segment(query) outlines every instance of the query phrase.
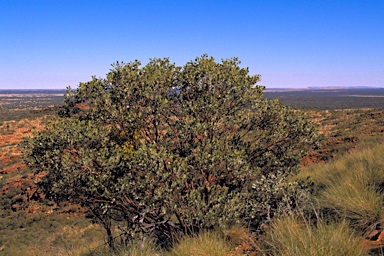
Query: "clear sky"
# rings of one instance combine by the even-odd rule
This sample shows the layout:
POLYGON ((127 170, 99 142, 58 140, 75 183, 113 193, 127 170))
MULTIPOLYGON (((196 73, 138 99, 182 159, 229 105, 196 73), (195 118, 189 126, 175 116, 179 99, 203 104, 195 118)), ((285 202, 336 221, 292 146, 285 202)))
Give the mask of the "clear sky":
POLYGON ((152 57, 169 57, 172 62, 181 65, 205 53, 218 59, 237 56, 242 62, 242 66, 249 68, 251 74, 262 74, 261 84, 268 88, 322 86, 367 86, 384 87, 384 0, 257 0, 215 0, 189 0, 118 1, 98 0, 0 0, 0 89, 64 89, 69 85, 76 87, 79 82, 89 81, 93 75, 104 77, 115 61, 128 62, 138 58, 144 64, 152 57))

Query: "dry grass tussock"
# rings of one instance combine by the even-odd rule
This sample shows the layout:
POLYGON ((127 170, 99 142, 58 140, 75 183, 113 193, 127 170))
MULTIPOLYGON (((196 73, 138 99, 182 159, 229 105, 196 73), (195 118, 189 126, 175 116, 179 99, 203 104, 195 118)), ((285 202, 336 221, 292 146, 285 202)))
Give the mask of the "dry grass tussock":
POLYGON ((304 218, 292 215, 288 215, 274 221, 264 240, 265 246, 265 255, 302 256, 335 256, 344 255, 355 256, 366 255, 363 245, 362 238, 355 235, 348 222, 344 221, 328 224, 322 221, 318 221, 316 225, 310 223, 304 218))
POLYGON ((310 176, 319 190, 315 198, 321 209, 331 211, 341 218, 345 218, 350 221, 352 226, 363 233, 369 230, 371 226, 374 226, 384 221, 383 202, 384 166, 384 159, 383 155, 384 149, 384 144, 380 144, 372 148, 353 152, 327 164, 321 165, 316 165, 306 169, 300 174, 301 177, 310 176))

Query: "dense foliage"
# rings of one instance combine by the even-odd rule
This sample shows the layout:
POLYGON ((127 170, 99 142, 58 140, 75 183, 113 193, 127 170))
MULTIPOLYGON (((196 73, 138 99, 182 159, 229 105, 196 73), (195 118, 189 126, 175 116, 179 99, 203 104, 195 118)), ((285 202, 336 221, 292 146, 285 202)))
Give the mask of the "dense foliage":
POLYGON ((158 242, 165 245, 181 234, 188 234, 222 225, 241 223, 258 228, 284 207, 293 206, 300 192, 299 186, 287 185, 286 178, 296 172, 301 159, 316 142, 314 128, 301 112, 290 109, 279 102, 262 99, 263 87, 256 85, 260 76, 250 76, 248 69, 241 68, 237 59, 227 59, 218 64, 214 59, 205 55, 181 67, 171 63, 168 59, 154 59, 142 68, 140 62, 116 63, 104 79, 93 78, 90 82, 80 84, 74 94, 69 87, 59 120, 50 124, 46 130, 22 143, 26 164, 36 172, 46 174, 40 183, 48 196, 58 201, 65 200, 82 204, 107 231, 109 245, 113 246, 113 226, 117 224, 121 238, 127 241, 138 236, 143 239, 149 235, 156 237, 158 242))

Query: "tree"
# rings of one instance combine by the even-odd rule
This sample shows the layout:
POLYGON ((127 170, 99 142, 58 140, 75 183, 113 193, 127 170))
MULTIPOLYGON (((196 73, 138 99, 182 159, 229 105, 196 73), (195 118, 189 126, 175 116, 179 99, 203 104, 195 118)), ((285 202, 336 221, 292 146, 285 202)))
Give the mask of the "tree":
POLYGON ((193 233, 232 223, 242 223, 258 228, 284 207, 294 204, 300 191, 299 186, 287 185, 286 179, 296 172, 301 159, 317 140, 314 128, 301 112, 282 105, 279 101, 271 101, 262 98, 264 87, 259 85, 260 75, 250 76, 247 68, 241 68, 237 58, 223 60, 220 64, 210 57, 205 55, 181 67, 171 63, 168 59, 153 59, 144 67, 137 61, 126 63, 116 63, 104 79, 93 78, 90 82, 80 84, 74 94, 69 87, 59 119, 33 138, 25 140, 22 146, 26 162, 36 173, 47 173, 39 184, 50 198, 78 203, 88 208, 98 222, 102 224, 107 232, 109 245, 113 247, 112 227, 117 224, 121 235, 126 241, 138 236, 142 239, 149 235, 156 237, 158 242, 167 246, 176 235, 193 233))

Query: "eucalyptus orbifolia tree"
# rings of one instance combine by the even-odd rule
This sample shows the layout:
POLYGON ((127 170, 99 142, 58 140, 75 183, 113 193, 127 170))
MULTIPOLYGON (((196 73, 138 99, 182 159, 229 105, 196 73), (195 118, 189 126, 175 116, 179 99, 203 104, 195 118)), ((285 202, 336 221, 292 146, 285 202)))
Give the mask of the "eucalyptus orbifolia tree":
POLYGON ((257 85, 260 79, 259 75, 251 76, 247 68, 241 68, 236 58, 223 60, 218 63, 212 58, 205 55, 178 67, 167 59, 154 59, 141 68, 139 61, 127 63, 116 63, 104 79, 93 78, 90 82, 81 83, 74 94, 69 88, 59 119, 34 137, 26 140, 22 145, 26 162, 36 173, 46 173, 40 184, 48 196, 56 200, 66 200, 82 204, 107 231, 109 245, 113 246, 113 226, 118 226, 121 235, 127 240, 137 237, 155 236, 158 242, 167 245, 176 235, 188 234, 230 223, 247 223, 257 228, 287 206, 294 203, 300 190, 298 186, 287 186, 286 178, 296 172, 301 159, 317 140, 315 129, 302 113, 284 106, 280 102, 262 99, 264 87, 257 85))

